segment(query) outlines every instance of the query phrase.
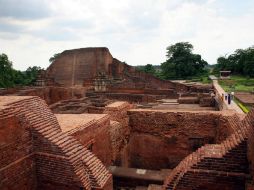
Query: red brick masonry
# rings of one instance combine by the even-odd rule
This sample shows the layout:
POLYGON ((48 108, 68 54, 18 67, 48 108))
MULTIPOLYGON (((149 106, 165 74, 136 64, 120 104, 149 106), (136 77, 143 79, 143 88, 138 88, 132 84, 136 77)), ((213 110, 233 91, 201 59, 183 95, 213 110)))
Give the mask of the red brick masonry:
POLYGON ((89 151, 74 138, 62 132, 56 118, 43 100, 37 97, 0 97, 0 156, 0 189, 35 189, 36 186, 39 189, 80 189, 81 186, 85 189, 112 189, 112 176, 97 157, 89 151))
MULTIPOLYGON (((253 164, 253 139, 254 133, 253 129, 254 125, 254 110, 252 110, 241 122, 237 115, 232 116, 228 118, 228 125, 232 130, 232 134, 220 144, 210 144, 202 147, 185 158, 169 175, 164 184, 164 189, 175 189, 179 190, 184 189, 233 189, 237 190, 241 189, 245 189, 245 179, 248 173, 247 147, 248 151, 249 162, 253 164)), ((253 171, 253 165, 252 167, 251 171, 253 171)))

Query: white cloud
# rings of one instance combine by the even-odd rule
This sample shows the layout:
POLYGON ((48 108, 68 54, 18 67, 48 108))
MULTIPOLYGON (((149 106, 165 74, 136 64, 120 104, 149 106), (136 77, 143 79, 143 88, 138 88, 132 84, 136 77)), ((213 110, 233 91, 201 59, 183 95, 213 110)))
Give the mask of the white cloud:
MULTIPOLYGON (((106 1, 102 0, 56 0, 52 1, 46 0, 42 3, 47 6, 42 9, 42 12, 38 9, 38 13, 34 13, 33 7, 29 7, 30 15, 28 13, 25 19, 17 14, 13 16, 7 12, 3 15, 0 14, 0 53, 7 53, 13 62, 15 68, 25 70, 28 66, 37 65, 46 68, 49 64, 48 59, 55 53, 61 52, 66 49, 99 46, 105 46, 109 48, 113 56, 132 65, 145 64, 159 64, 165 60, 165 50, 167 46, 180 41, 188 41, 194 45, 195 52, 200 54, 210 63, 215 63, 218 56, 233 52, 236 48, 245 48, 253 45, 254 35, 253 31, 254 27, 252 23, 254 19, 254 4, 248 0, 248 8, 245 12, 236 10, 241 2, 234 1, 228 6, 229 0, 162 0, 158 1, 152 0, 110 0, 106 1), (32 14, 36 14, 34 19, 32 14)), ((22 12, 22 3, 17 11, 22 12)), ((33 6, 38 8, 37 4, 30 4, 33 6)))

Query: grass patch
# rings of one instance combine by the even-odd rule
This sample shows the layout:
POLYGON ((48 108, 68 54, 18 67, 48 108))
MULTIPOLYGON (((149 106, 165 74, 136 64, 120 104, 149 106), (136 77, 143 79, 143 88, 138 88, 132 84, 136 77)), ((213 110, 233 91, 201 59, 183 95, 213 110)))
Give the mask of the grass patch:
POLYGON ((234 98, 234 102, 241 108, 244 113, 248 113, 251 109, 252 108, 240 102, 238 99, 234 98))
POLYGON ((242 110, 244 113, 248 113, 250 111, 247 109, 248 108, 243 105, 244 104, 238 103, 238 105, 242 110))
POLYGON ((191 82, 199 82, 205 84, 211 84, 212 82, 207 75, 203 75, 205 76, 194 77, 191 79, 186 81, 191 82))
POLYGON ((239 92, 253 92, 254 90, 254 78, 249 78, 242 76, 231 76, 231 79, 221 80, 219 80, 219 83, 226 92, 232 92, 230 91, 239 92))

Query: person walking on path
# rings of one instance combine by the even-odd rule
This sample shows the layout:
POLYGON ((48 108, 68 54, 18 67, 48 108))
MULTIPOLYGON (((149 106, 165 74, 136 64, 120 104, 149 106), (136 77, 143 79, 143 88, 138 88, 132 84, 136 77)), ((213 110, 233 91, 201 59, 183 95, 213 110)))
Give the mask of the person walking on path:
POLYGON ((234 97, 234 92, 232 90, 231 94, 231 98, 233 101, 234 97))
POLYGON ((228 97, 228 103, 230 106, 231 102, 231 94, 229 92, 228 97))

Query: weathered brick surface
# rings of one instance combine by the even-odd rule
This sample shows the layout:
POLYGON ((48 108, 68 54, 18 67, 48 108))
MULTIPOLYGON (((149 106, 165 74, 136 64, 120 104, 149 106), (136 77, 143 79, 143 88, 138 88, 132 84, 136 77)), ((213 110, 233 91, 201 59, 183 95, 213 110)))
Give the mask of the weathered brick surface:
POLYGON ((207 85, 199 85, 201 86, 195 85, 187 85, 159 79, 159 78, 153 76, 153 75, 142 72, 137 70, 133 67, 124 63, 123 63, 116 59, 113 59, 113 62, 109 66, 110 75, 116 78, 126 79, 124 81, 116 83, 114 83, 109 87, 112 89, 118 89, 122 88, 133 89, 174 89, 174 91, 179 92, 195 91, 198 92, 209 92, 209 89, 211 89, 211 86, 207 85))
POLYGON ((21 88, 3 89, 5 90, 0 89, 0 95, 8 95, 12 94, 16 96, 37 96, 41 98, 46 101, 46 103, 50 105, 63 100, 66 100, 74 98, 79 98, 83 97, 88 88, 84 87, 72 87, 72 88, 56 86, 45 86, 43 87, 27 87, 21 88))
POLYGON ((103 113, 108 114, 110 116, 110 120, 119 122, 124 126, 128 126, 129 118, 127 114, 127 111, 135 107, 134 105, 127 102, 114 102, 116 103, 109 104, 109 105, 105 107, 105 109, 103 113))
POLYGON ((86 80, 91 80, 96 77, 99 72, 104 73, 108 73, 108 66, 112 61, 112 56, 107 48, 80 48, 82 49, 68 50, 62 52, 60 56, 51 64, 47 70, 47 74, 51 77, 54 78, 55 82, 61 84, 65 86, 71 86, 78 85, 82 86, 86 80))
POLYGON ((112 153, 112 161, 113 161, 112 165, 117 165, 119 166, 121 162, 121 151, 124 145, 126 145, 125 139, 126 135, 126 133, 125 129, 120 123, 115 121, 111 121, 110 124, 110 132, 109 130, 111 143, 112 153))
POLYGON ((83 145, 88 148, 92 146, 92 151, 100 160, 107 167, 111 165, 111 160, 112 154, 110 137, 109 133, 110 125, 109 115, 105 115, 103 118, 96 120, 92 121, 91 123, 87 123, 86 126, 76 128, 67 132, 67 134, 71 135, 72 136, 76 139, 83 145))
POLYGON ((35 189, 36 187, 35 163, 33 157, 32 137, 27 125, 23 122, 22 117, 18 114, 16 114, 15 110, 10 108, 0 109, 0 189, 8 189, 12 190, 19 189, 35 189))
MULTIPOLYGON (((252 184, 254 187, 254 110, 253 108, 244 119, 243 121, 245 126, 248 126, 248 133, 247 131, 248 139, 248 158, 250 166, 249 171, 252 177, 252 184)), ((246 130, 246 127, 245 128, 246 130)))
POLYGON ((76 140, 72 137, 61 132, 59 125, 55 117, 49 109, 44 101, 36 97, 25 97, 21 100, 8 103, 9 107, 13 108, 13 114, 6 113, 2 113, 2 118, 6 115, 22 115, 22 122, 26 123, 33 137, 33 146, 34 162, 35 164, 38 188, 43 189, 49 186, 50 182, 53 184, 59 184, 60 186, 54 188, 58 189, 64 185, 71 187, 68 189, 76 189, 79 187, 84 187, 85 189, 96 188, 101 189, 111 180, 111 176, 101 162, 89 151, 85 148, 76 140))
POLYGON ((126 148, 130 133, 129 126, 128 127, 129 119, 129 118, 126 112, 135 106, 126 102, 115 102, 105 107, 104 113, 108 114, 110 117, 110 128, 109 132, 111 141, 112 157, 112 164, 120 166, 125 164, 123 163, 125 155, 122 154, 123 150, 126 148))
POLYGON ((201 139, 202 143, 213 143, 217 137, 217 126, 221 116, 215 112, 208 113, 202 112, 176 112, 164 111, 142 110, 129 110, 129 116, 130 120, 129 125, 131 129, 130 139, 128 144, 129 166, 131 167, 155 169, 168 168, 173 168, 185 157, 193 151, 192 142, 192 138, 196 138, 201 139))
POLYGON ((144 72, 139 71, 134 67, 126 64, 112 57, 108 49, 109 48, 102 47, 100 48, 85 48, 69 50, 62 52, 60 56, 51 64, 47 70, 47 77, 52 78, 58 84, 66 86, 93 86, 93 80, 99 75, 103 75, 105 78, 116 79, 118 80, 111 80, 107 84, 108 92, 115 93, 120 89, 126 89, 128 94, 133 94, 133 91, 138 90, 146 89, 143 94, 161 94, 171 96, 175 96, 178 94, 175 92, 186 92, 190 91, 201 92, 208 92, 213 86, 205 85, 189 85, 163 80, 160 79, 144 72), (157 93, 154 89, 158 89, 157 93), (166 91, 159 91, 163 89, 166 91))
MULTIPOLYGON (((246 175, 248 172, 247 147, 253 147, 253 125, 254 116, 253 111, 247 115, 242 123, 236 115, 228 118, 228 127, 230 127, 232 132, 225 140, 218 144, 205 145, 186 157, 170 174, 165 183, 164 188, 169 189, 219 189, 245 189, 246 175)), ((253 150, 249 150, 249 162, 253 159, 253 157, 250 152, 253 150)))
POLYGON ((235 173, 231 172, 231 173, 226 172, 222 172, 214 170, 194 170, 190 169, 184 175, 176 188, 177 190, 196 189, 222 190, 222 189, 229 190, 244 190, 245 188, 245 181, 246 175, 243 173, 235 173))
POLYGON ((17 189, 24 190, 35 189, 37 188, 37 184, 35 167, 35 163, 33 157, 33 155, 28 155, 25 157, 23 157, 19 159, 7 166, 6 167, 0 168, 0 189, 16 190, 17 189))

